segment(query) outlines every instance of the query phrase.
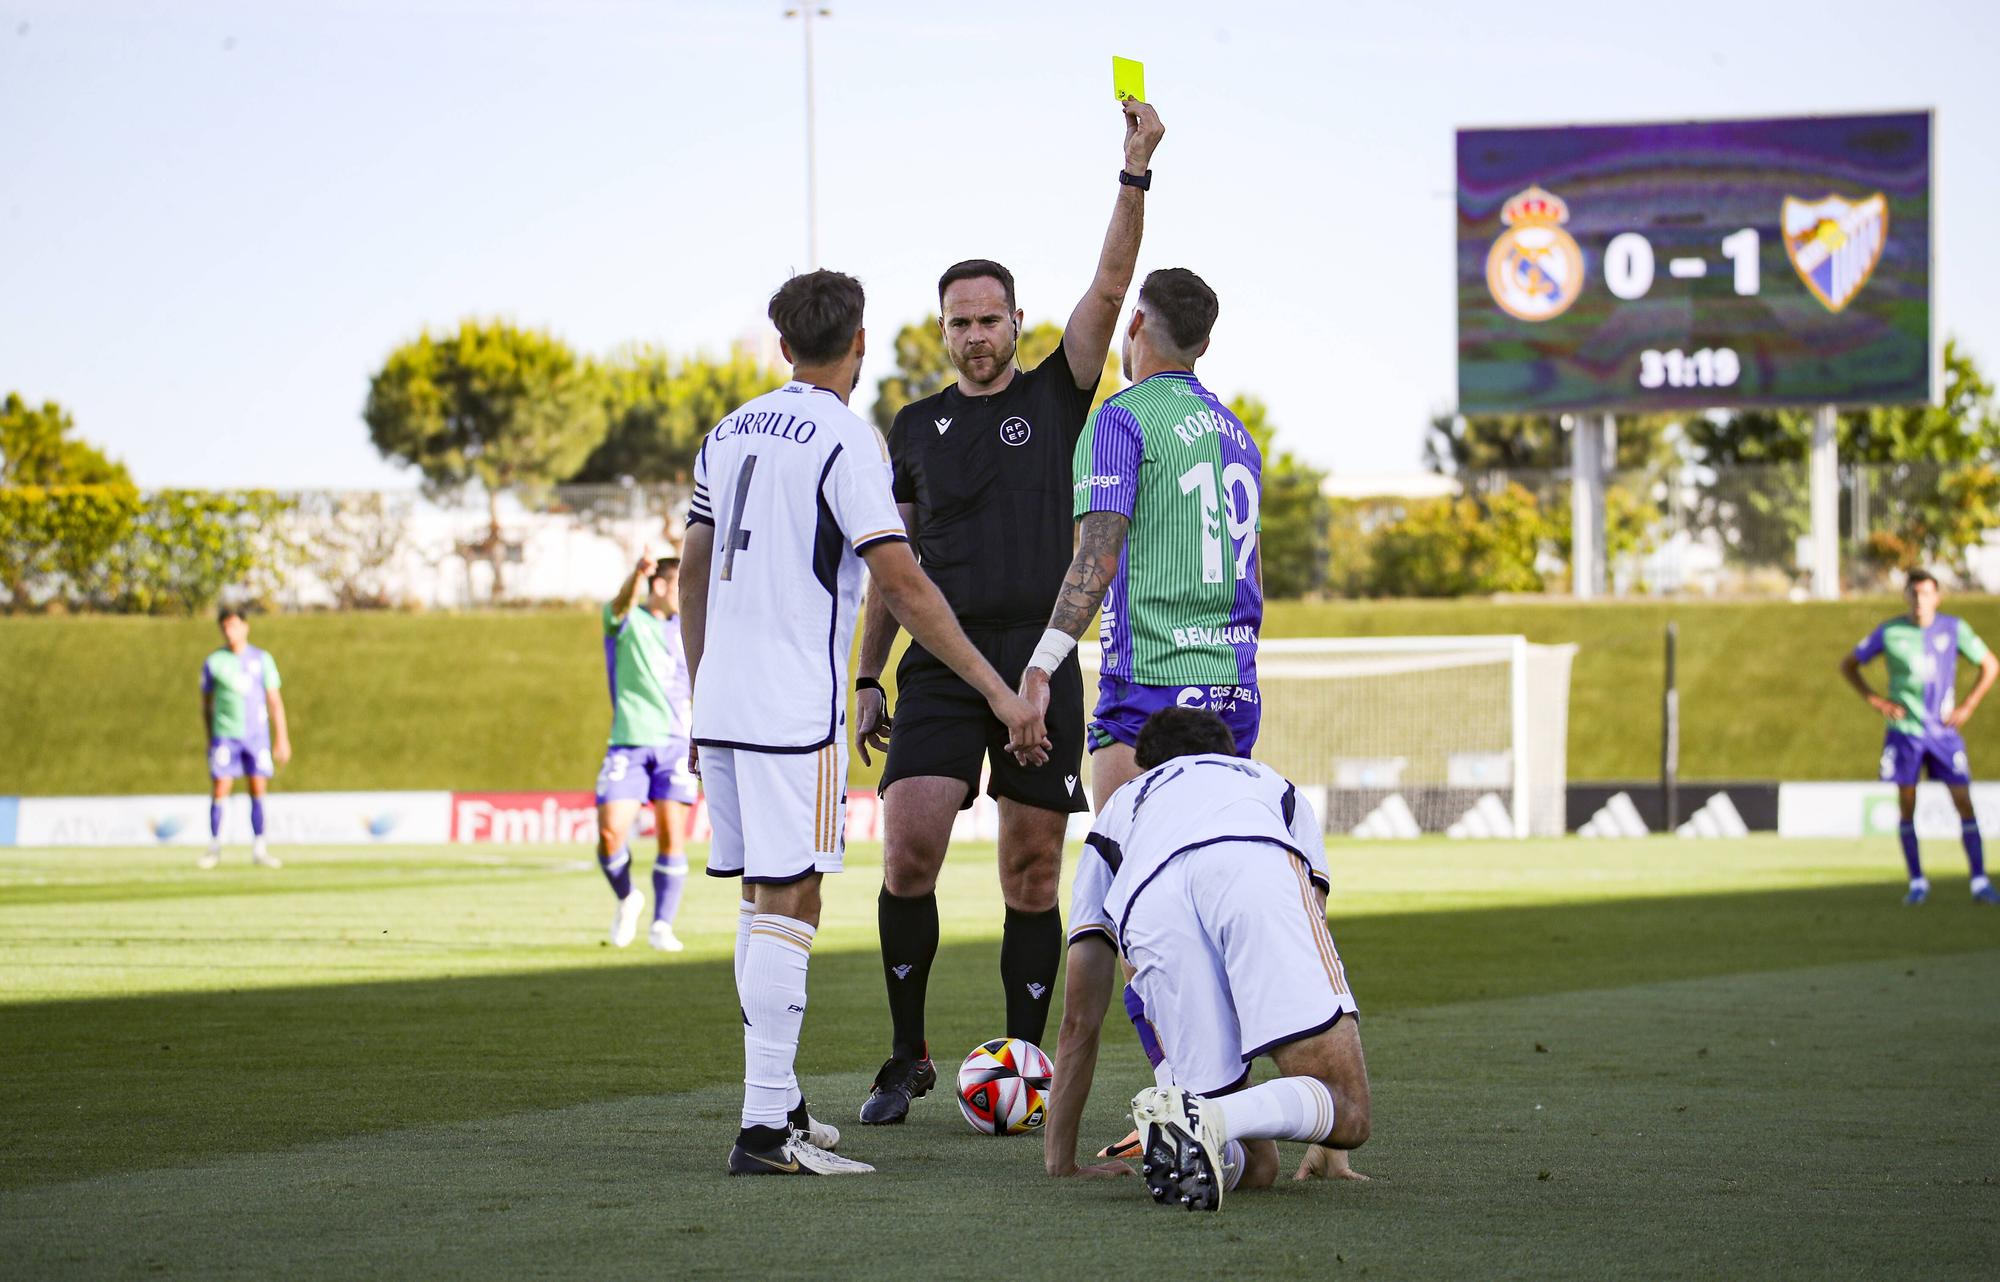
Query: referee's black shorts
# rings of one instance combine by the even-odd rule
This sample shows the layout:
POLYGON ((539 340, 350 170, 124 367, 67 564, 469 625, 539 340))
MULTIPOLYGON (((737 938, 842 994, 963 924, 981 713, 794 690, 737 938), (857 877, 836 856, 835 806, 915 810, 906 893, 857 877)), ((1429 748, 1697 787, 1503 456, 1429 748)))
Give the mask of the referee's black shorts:
MULTIPOLYGON (((1037 767, 1022 767, 1006 750, 1008 731, 977 692, 928 651, 912 641, 897 668, 897 698, 887 759, 879 787, 885 794, 898 778, 931 776, 961 779, 968 786, 962 809, 970 807, 978 790, 983 764, 990 764, 989 795, 1057 812, 1074 813, 1088 809, 1080 776, 1085 722, 1081 670, 1074 653, 1052 674, 1050 705, 1044 721, 1052 745, 1048 761, 1037 767)), ((1041 624, 1003 629, 965 629, 968 637, 1005 681, 1016 685, 1046 628, 1041 624)))

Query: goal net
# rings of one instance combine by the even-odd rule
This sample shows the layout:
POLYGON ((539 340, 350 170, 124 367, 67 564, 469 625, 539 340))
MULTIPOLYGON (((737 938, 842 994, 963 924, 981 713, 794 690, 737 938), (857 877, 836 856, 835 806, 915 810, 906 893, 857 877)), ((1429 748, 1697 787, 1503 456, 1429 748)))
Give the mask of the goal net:
MULTIPOLYGON (((1430 832, 1465 837, 1561 835, 1565 822, 1567 714, 1573 645, 1531 645, 1521 636, 1293 638, 1262 641, 1257 654, 1262 728, 1253 754, 1307 790, 1328 832, 1367 838, 1413 837, 1430 832)), ((1097 649, 1079 647, 1087 676, 1096 673, 1097 649)), ((1191 686, 1182 701, 1198 706, 1207 692, 1191 686)))

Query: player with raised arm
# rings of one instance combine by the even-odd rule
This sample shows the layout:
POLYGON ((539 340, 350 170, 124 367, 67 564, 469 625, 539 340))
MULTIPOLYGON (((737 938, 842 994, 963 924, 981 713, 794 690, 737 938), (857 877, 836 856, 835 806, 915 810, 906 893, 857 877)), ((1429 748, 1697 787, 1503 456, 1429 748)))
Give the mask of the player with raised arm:
MULTIPOLYGON (((1318 818, 1294 785, 1269 767, 1240 758, 1226 722, 1212 711, 1169 707, 1147 719, 1134 750, 1140 773, 1119 790, 1099 815, 1075 870, 1064 1005, 1047 1126, 1045 1164, 1051 1176, 1126 1174, 1122 1163, 1080 1168, 1076 1161, 1077 1128, 1095 1076, 1099 1037, 1122 954, 1157 1026, 1175 1077, 1139 1092, 1132 1102, 1142 1144, 1142 1173, 1156 1201, 1218 1210, 1225 1190, 1269 1186, 1278 1175, 1277 1139, 1297 1140, 1340 1153, 1334 1170, 1349 1175, 1343 1155, 1367 1140, 1371 1126, 1369 1088, 1353 996, 1324 916, 1328 876, 1318 818), (1250 1087, 1251 1061, 1268 1054, 1282 1076, 1250 1087)), ((1327 1169, 1308 1160, 1298 1178, 1327 1169)))
POLYGON ((1840 662, 1844 678, 1887 720, 1879 777, 1898 786, 1900 813, 1899 836, 1910 880, 1904 904, 1922 905, 1930 886, 1922 871, 1915 825, 1916 787, 1923 772, 1946 785, 1961 820, 1961 838, 1970 869, 1972 899, 1986 905, 2000 902, 1984 868, 1982 835, 1969 792, 1969 763, 1960 731, 2000 675, 2000 661, 1963 619, 1939 613, 1940 585, 1928 571, 1915 570, 1908 575, 1904 594, 1910 612, 1881 623, 1840 662), (1978 681, 1962 702, 1954 699, 1956 663, 1961 656, 1979 668, 1978 681), (1888 677, 1888 696, 1877 695, 1859 669, 1878 655, 1884 659, 1888 677))
MULTIPOLYGON (((900 410, 889 434, 896 503, 920 559, 982 655, 1014 681, 1030 655, 1071 554, 1070 459, 1097 387, 1140 246, 1150 160, 1165 131, 1150 105, 1126 101, 1120 186, 1093 279, 1069 317, 1058 349, 1031 370, 1014 363, 1022 321, 1011 272, 996 262, 976 258, 950 266, 939 280, 940 327, 957 382, 900 410)), ((878 926, 891 1019, 890 1052, 860 1110, 864 1124, 897 1124, 938 1079, 925 1041, 926 984, 940 944, 936 886, 957 812, 974 804, 984 769, 999 812, 999 876, 1005 915, 999 962, 1008 1036, 1038 1043, 1044 1035, 1064 945, 1058 897, 1063 843, 1069 815, 1086 808, 1079 782, 1084 735, 1081 674, 1074 661, 1058 666, 1046 712, 1053 751, 1046 765, 1023 769, 1004 752, 1005 732, 982 697, 919 640, 906 651, 897 670, 899 704, 881 783, 884 813, 884 882, 878 901, 878 926)), ((895 618, 870 600, 860 653, 855 736, 865 761, 889 728, 889 713, 879 680, 896 634, 895 618)))
POLYGON ((271 870, 283 866, 266 846, 264 799, 275 768, 290 761, 292 752, 278 666, 267 652, 248 643, 249 625, 241 610, 225 606, 217 616, 224 644, 205 658, 201 674, 202 714, 212 792, 210 811, 211 844, 197 862, 201 869, 213 869, 220 863, 223 810, 237 778, 246 779, 251 798, 252 862, 271 870))
POLYGON ((1006 733, 1007 749, 1029 762, 1047 759, 1042 717, 974 649, 911 554, 890 488, 890 470, 881 436, 847 407, 865 349, 862 286, 846 274, 819 270, 789 279, 768 306, 794 377, 784 387, 748 402, 708 432, 697 456, 684 559, 683 632, 694 695, 694 732, 713 834, 707 872, 743 882, 735 963, 745 1046, 745 1094, 739 1131, 726 1163, 730 1174, 861 1174, 874 1168, 827 1152, 808 1113, 794 1068, 806 1001, 806 974, 820 914, 822 877, 842 868, 846 793, 843 693, 865 562, 879 594, 916 639, 980 693, 1006 733))
POLYGON ((1183 267, 1149 273, 1125 333, 1122 359, 1129 386, 1104 401, 1076 445, 1073 462, 1076 549, 1042 639, 1021 677, 1021 693, 1040 704, 1049 701, 1052 677, 1102 607, 1099 699, 1089 730, 1094 801, 1098 811, 1136 770, 1134 749, 1140 729, 1155 711, 1174 706, 1210 709, 1228 723, 1240 753, 1249 756, 1261 724, 1255 657, 1264 608, 1259 544, 1262 458, 1243 423, 1194 376, 1194 364, 1207 349, 1220 305, 1201 277, 1183 267))
POLYGON ((612 711, 611 730, 596 786, 599 864, 618 902, 611 929, 611 944, 622 948, 634 941, 645 897, 633 887, 628 833, 642 803, 655 809, 658 849, 653 873, 654 915, 648 937, 653 949, 680 952, 683 946, 671 927, 684 892, 687 864, 684 846, 687 809, 696 800, 696 782, 689 768, 689 692, 679 619, 679 557, 672 554, 656 559, 643 554, 615 597, 603 607, 601 620, 612 711), (643 583, 646 601, 638 603, 643 583))
MULTIPOLYGON (((1261 707, 1256 678, 1256 651, 1263 613, 1261 556, 1258 544, 1262 459, 1257 445, 1237 417, 1195 377, 1194 365, 1207 349, 1220 304, 1214 292, 1191 270, 1169 267, 1148 274, 1124 337, 1121 362, 1130 384, 1098 408, 1077 445, 1073 462, 1077 547, 1043 638, 1022 676, 1021 693, 1039 704, 1050 699, 1051 678, 1102 608, 1099 695, 1089 734, 1094 809, 1101 815, 1113 794, 1137 772, 1133 744, 1150 714, 1168 706, 1208 708, 1225 718, 1241 754, 1248 756, 1259 732, 1261 707)), ((1124 1002, 1149 1060, 1163 1078, 1172 1075, 1137 992, 1128 986, 1124 1002)), ((1137 1132, 1100 1154, 1124 1156, 1136 1151, 1137 1132)))

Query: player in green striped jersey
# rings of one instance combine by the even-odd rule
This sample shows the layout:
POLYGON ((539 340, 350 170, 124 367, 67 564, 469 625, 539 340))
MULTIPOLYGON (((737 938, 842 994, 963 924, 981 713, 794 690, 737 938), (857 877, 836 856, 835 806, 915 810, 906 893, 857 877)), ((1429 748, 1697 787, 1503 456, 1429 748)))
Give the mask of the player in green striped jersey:
POLYGON ((1264 606, 1258 545, 1262 455, 1241 421, 1192 374, 1220 309, 1214 292, 1192 271, 1172 267, 1147 275, 1124 340, 1124 370, 1133 384, 1107 400, 1091 419, 1076 447, 1073 464, 1079 545, 1041 644, 1021 679, 1024 696, 1046 702, 1050 674, 1102 607, 1099 699, 1089 733, 1094 806, 1101 812, 1115 790, 1138 772, 1132 756, 1139 730, 1152 713, 1167 706, 1204 707, 1222 716, 1247 756, 1260 727, 1255 654, 1264 606))

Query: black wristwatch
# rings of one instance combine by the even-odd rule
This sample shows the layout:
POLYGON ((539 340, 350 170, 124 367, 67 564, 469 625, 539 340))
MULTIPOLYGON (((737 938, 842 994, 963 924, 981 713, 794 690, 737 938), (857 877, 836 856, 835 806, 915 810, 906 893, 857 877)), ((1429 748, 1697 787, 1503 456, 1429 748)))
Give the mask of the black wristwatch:
POLYGON ((1127 171, 1121 168, 1118 174, 1119 182, 1123 185, 1135 187, 1141 190, 1149 190, 1152 178, 1152 172, 1149 167, 1142 176, 1133 176, 1127 171))
POLYGON ((857 677, 854 682, 855 691, 873 690, 886 696, 886 692, 880 681, 876 678, 870 677, 857 677))

